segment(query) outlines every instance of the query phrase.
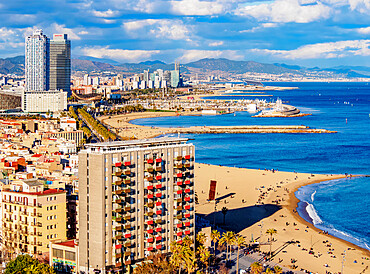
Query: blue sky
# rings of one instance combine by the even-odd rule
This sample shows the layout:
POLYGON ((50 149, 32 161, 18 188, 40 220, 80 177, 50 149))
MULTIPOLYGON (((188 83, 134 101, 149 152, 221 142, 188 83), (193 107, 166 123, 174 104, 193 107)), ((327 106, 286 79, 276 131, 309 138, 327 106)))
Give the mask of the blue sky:
POLYGON ((250 60, 268 63, 282 63, 326 67, 342 65, 370 65, 370 0, 285 0, 263 1, 220 0, 207 1, 195 0, 106 0, 102 1, 90 0, 14 0, 8 1, 0 0, 0 58, 24 54, 24 37, 32 32, 34 28, 42 28, 45 34, 51 37, 53 33, 67 33, 72 41, 72 53, 75 57, 83 55, 111 59, 121 62, 135 62, 149 60, 161 60, 167 62, 179 61, 185 63, 207 57, 219 58, 221 57, 236 60, 250 60))

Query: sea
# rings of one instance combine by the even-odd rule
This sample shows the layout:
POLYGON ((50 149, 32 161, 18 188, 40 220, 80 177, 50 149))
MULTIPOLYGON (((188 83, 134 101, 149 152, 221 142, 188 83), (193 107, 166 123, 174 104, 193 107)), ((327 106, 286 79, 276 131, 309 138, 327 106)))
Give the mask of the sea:
POLYGON ((341 174, 366 175, 360 177, 328 181, 302 187, 295 193, 300 202, 297 210, 301 216, 319 228, 333 235, 370 250, 370 230, 368 224, 370 220, 370 177, 366 177, 370 172, 370 82, 309 82, 279 82, 263 84, 270 86, 298 87, 299 89, 279 91, 265 91, 270 97, 230 96, 210 96, 209 99, 228 100, 243 99, 248 100, 256 98, 273 102, 280 98, 284 102, 298 108, 304 113, 311 113, 311 116, 283 118, 253 118, 253 114, 246 112, 238 112, 232 114, 209 116, 176 116, 134 120, 132 123, 141 125, 163 127, 216 126, 259 125, 300 125, 337 131, 333 134, 188 134, 180 136, 189 138, 196 147, 196 161, 201 163, 259 169, 269 169, 326 174, 341 174))

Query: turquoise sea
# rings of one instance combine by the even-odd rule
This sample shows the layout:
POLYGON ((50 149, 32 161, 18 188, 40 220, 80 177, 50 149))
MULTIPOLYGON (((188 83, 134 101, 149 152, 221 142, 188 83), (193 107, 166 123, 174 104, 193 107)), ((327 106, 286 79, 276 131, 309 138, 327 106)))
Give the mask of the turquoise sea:
MULTIPOLYGON (((283 125, 301 125, 338 131, 336 134, 216 134, 182 135, 191 139, 196 146, 196 158, 197 162, 248 168, 275 169, 281 170, 330 174, 346 173, 353 174, 370 175, 370 83, 349 83, 266 83, 266 85, 287 86, 300 87, 296 90, 278 91, 266 91, 273 97, 260 97, 264 99, 274 101, 279 98, 286 102, 297 107, 304 113, 312 113, 311 116, 292 118, 252 118, 248 112, 238 112, 234 115, 210 116, 181 116, 134 120, 134 124, 164 127, 187 127, 193 125, 283 125)), ((319 228, 370 250, 370 230, 368 226, 370 211, 370 177, 356 178, 330 181, 303 187, 298 190, 296 195, 302 201, 299 205, 300 214, 319 228)), ((236 98, 230 97, 210 97, 208 98, 230 100, 236 98)), ((251 97, 238 97, 238 99, 251 99, 251 97)))

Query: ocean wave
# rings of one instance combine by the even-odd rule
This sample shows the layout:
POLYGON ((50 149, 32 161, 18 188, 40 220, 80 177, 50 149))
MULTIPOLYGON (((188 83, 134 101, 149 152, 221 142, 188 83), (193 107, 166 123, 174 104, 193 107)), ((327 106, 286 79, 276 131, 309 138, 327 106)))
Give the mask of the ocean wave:
POLYGON ((311 218, 314 225, 321 224, 322 222, 321 218, 320 218, 315 209, 313 205, 309 203, 308 203, 306 208, 306 212, 307 212, 310 218, 311 218))
POLYGON ((316 193, 316 189, 311 195, 311 201, 314 202, 314 197, 316 193))
POLYGON ((334 236, 336 236, 343 239, 353 243, 361 247, 363 247, 369 250, 370 250, 370 246, 368 244, 364 239, 358 238, 351 234, 339 230, 334 228, 329 229, 333 232, 334 236))

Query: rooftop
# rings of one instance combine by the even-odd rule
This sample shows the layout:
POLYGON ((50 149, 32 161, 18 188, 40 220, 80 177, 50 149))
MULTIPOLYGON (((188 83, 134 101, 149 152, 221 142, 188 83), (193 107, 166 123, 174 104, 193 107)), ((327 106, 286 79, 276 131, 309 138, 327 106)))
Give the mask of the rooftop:
POLYGON ((158 138, 144 139, 136 140, 122 141, 106 142, 87 144, 85 145, 88 152, 106 152, 119 150, 133 148, 141 148, 165 145, 184 144, 189 140, 186 138, 164 137, 158 138))
POLYGON ((68 240, 70 241, 66 241, 57 243, 52 243, 55 244, 56 244, 69 247, 74 247, 78 245, 75 240, 68 240))

